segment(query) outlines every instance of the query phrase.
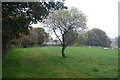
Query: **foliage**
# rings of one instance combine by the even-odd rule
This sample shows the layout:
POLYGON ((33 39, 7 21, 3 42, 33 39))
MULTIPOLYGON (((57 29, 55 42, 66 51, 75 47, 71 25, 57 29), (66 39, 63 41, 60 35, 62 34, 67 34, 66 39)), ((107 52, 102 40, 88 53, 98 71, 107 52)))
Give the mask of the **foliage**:
POLYGON ((111 41, 109 37, 107 36, 105 32, 99 29, 93 28, 95 29, 93 29, 89 31, 88 30, 88 34, 87 45, 94 46, 99 46, 106 47, 110 47, 111 41))
POLYGON ((74 43, 76 42, 74 41, 78 38, 78 34, 77 31, 74 30, 70 30, 67 34, 66 32, 65 39, 66 45, 70 45, 74 43))
MULTIPOLYGON (((3 38, 2 36, 3 41, 2 39, 3 43, 2 41, 3 45, 3 51, 6 51, 7 47, 8 44, 9 45, 11 44, 9 43, 12 39, 17 38, 21 37, 20 36, 19 33, 22 33, 26 35, 27 34, 29 34, 29 30, 31 27, 32 26, 28 26, 33 23, 37 23, 37 21, 40 21, 41 23, 42 19, 47 18, 45 17, 49 14, 49 10, 51 9, 55 10, 58 9, 67 8, 65 7, 63 2, 3 2, 2 5, 2 32, 3 38)), ((11 46, 8 46, 9 47, 11 46)))
MULTIPOLYGON (((11 40, 11 44, 16 45, 18 45, 24 47, 31 46, 37 42, 35 41, 32 35, 33 35, 35 34, 31 33, 28 35, 26 35, 21 33, 19 34, 20 36, 17 40, 16 38, 11 40)), ((36 35, 35 38, 37 37, 36 35)), ((30 32, 32 32, 31 30, 30 32)))
POLYGON ((81 33, 83 34, 81 35, 78 34, 78 37, 75 41, 76 45, 86 45, 88 35, 87 32, 83 32, 85 33, 81 33))
POLYGON ((49 39, 49 37, 48 32, 47 34, 43 28, 31 28, 33 29, 29 30, 30 34, 29 35, 21 34, 23 33, 18 34, 20 35, 20 38, 16 39, 16 38, 11 40, 11 43, 15 45, 18 44, 24 46, 33 46, 35 44, 39 44, 37 43, 42 44, 43 42, 47 42, 49 39))
POLYGON ((87 20, 85 15, 80 11, 79 12, 77 8, 72 8, 69 10, 56 10, 52 12, 51 13, 47 18, 47 20, 45 20, 46 26, 47 27, 51 29, 55 34, 57 38, 58 38, 61 43, 62 47, 62 56, 65 57, 66 57, 64 53, 65 48, 69 45, 69 42, 70 44, 72 40, 72 43, 74 39, 68 39, 66 38, 71 38, 74 36, 70 37, 69 36, 70 34, 69 33, 74 30, 82 30, 86 29, 86 22, 87 20))
POLYGON ((32 27, 29 26, 30 22, 31 24, 33 23, 37 23, 37 21, 42 21, 42 19, 43 19, 48 15, 49 11, 49 9, 52 9, 50 8, 55 9, 64 8, 64 6, 62 2, 48 2, 50 3, 42 2, 14 2, 10 3, 8 2, 4 2, 2 5, 2 16, 3 20, 2 18, 3 26, 4 26, 3 29, 5 31, 10 31, 11 33, 11 37, 18 37, 19 33, 19 32, 24 33, 28 34, 26 33, 28 33, 28 29, 32 27))
POLYGON ((38 35, 39 35, 33 27, 29 32, 31 33, 28 35, 28 36, 33 43, 36 44, 38 41, 38 35))
POLYGON ((49 34, 45 32, 46 31, 42 28, 35 28, 36 31, 38 35, 38 42, 40 45, 44 42, 48 42, 49 40, 49 34))

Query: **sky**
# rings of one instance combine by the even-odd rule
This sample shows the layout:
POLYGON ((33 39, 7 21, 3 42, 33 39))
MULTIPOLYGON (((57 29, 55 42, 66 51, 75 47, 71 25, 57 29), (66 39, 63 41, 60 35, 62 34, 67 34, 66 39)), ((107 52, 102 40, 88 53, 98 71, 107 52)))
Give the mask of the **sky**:
MULTIPOLYGON (((65 3, 65 5, 69 8, 74 7, 79 8, 77 9, 81 11, 87 16, 88 22, 87 20, 87 25, 89 30, 94 28, 98 28, 106 32, 106 33, 110 38, 114 38, 118 36, 118 3, 120 0, 66 0, 65 3)), ((35 26, 33 27, 37 26, 41 24, 39 23, 35 25, 31 25, 33 26, 35 26)))

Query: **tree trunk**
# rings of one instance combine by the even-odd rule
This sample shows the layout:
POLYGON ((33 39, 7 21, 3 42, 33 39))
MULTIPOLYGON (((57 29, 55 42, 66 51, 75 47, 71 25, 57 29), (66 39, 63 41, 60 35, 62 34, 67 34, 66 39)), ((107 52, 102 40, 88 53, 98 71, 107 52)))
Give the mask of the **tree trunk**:
POLYGON ((62 57, 65 58, 66 58, 66 56, 64 52, 65 48, 66 48, 65 43, 65 34, 62 34, 62 42, 63 40, 62 47, 62 57))
POLYGON ((62 57, 65 58, 66 58, 66 56, 64 52, 65 48, 63 45, 62 50, 62 57))

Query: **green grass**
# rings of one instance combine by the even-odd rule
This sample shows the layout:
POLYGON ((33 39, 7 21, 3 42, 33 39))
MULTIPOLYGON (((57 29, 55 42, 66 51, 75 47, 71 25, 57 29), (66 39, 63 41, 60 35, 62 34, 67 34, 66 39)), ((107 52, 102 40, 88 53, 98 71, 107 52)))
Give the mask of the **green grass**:
POLYGON ((117 78, 118 76, 118 51, 116 50, 105 50, 101 48, 96 48, 90 47, 92 48, 84 47, 70 47, 66 48, 65 52, 67 56, 67 58, 62 58, 61 55, 61 47, 32 47, 30 48, 20 48, 10 51, 3 61, 3 70, 2 77, 5 78, 117 78))

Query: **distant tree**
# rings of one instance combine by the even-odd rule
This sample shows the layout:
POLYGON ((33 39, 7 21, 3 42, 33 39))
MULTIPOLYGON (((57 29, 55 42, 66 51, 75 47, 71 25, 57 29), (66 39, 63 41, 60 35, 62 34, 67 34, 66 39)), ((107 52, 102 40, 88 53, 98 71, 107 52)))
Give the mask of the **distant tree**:
POLYGON ((64 51, 69 44, 73 42, 75 38, 74 37, 76 36, 70 34, 75 32, 73 31, 82 30, 86 29, 86 20, 87 22, 86 17, 81 11, 77 11, 79 10, 75 8, 71 8, 70 10, 56 10, 52 12, 51 13, 47 18, 48 19, 44 22, 48 25, 45 25, 54 32, 56 36, 59 40, 61 42, 62 48, 62 52, 61 50, 62 54, 62 57, 65 58, 66 58, 66 56, 64 52, 64 51), (58 33, 59 32, 61 33, 58 33))
POLYGON ((26 47, 30 45, 33 45, 33 42, 29 36, 21 33, 19 35, 20 37, 16 39, 17 38, 15 38, 10 41, 12 43, 10 44, 16 45, 23 46, 21 47, 26 47))
POLYGON ((37 32, 33 29, 32 28, 29 32, 31 33, 28 35, 22 34, 24 33, 19 33, 19 35, 20 37, 16 39, 17 38, 12 39, 10 42, 15 45, 22 45, 24 47, 32 46, 38 42, 38 36, 37 32))
POLYGON ((28 35, 22 34, 21 33, 21 37, 16 40, 20 41, 20 45, 24 48, 34 44, 33 40, 31 40, 31 39, 28 35))
POLYGON ((86 32, 84 34, 83 32, 81 36, 81 34, 79 35, 78 33, 78 37, 75 41, 77 45, 86 45, 87 39, 88 36, 86 32))
POLYGON ((38 43, 38 34, 34 28, 33 28, 29 31, 30 33, 31 34, 27 35, 29 37, 30 41, 28 44, 30 46, 31 46, 38 43))
POLYGON ((43 28, 33 28, 29 31, 30 33, 31 34, 27 35, 20 33, 19 35, 21 36, 17 39, 13 39, 12 38, 11 43, 15 45, 18 44, 20 45, 30 47, 28 46, 33 46, 34 44, 38 44, 39 42, 40 46, 43 42, 47 42, 49 39, 49 37, 48 32, 47 34, 43 28))
POLYGON ((65 41, 66 45, 70 45, 75 43, 76 41, 77 38, 78 40, 78 34, 76 30, 70 30, 70 31, 66 33, 65 37, 65 41))
POLYGON ((49 34, 45 32, 46 31, 42 28, 35 28, 36 31, 38 35, 38 42, 40 45, 44 42, 48 42, 49 40, 49 34))
POLYGON ((93 29, 89 31, 88 30, 88 34, 87 45, 94 46, 99 46, 106 47, 110 47, 111 41, 109 37, 107 36, 105 32, 99 29, 93 28, 95 29, 93 29))

